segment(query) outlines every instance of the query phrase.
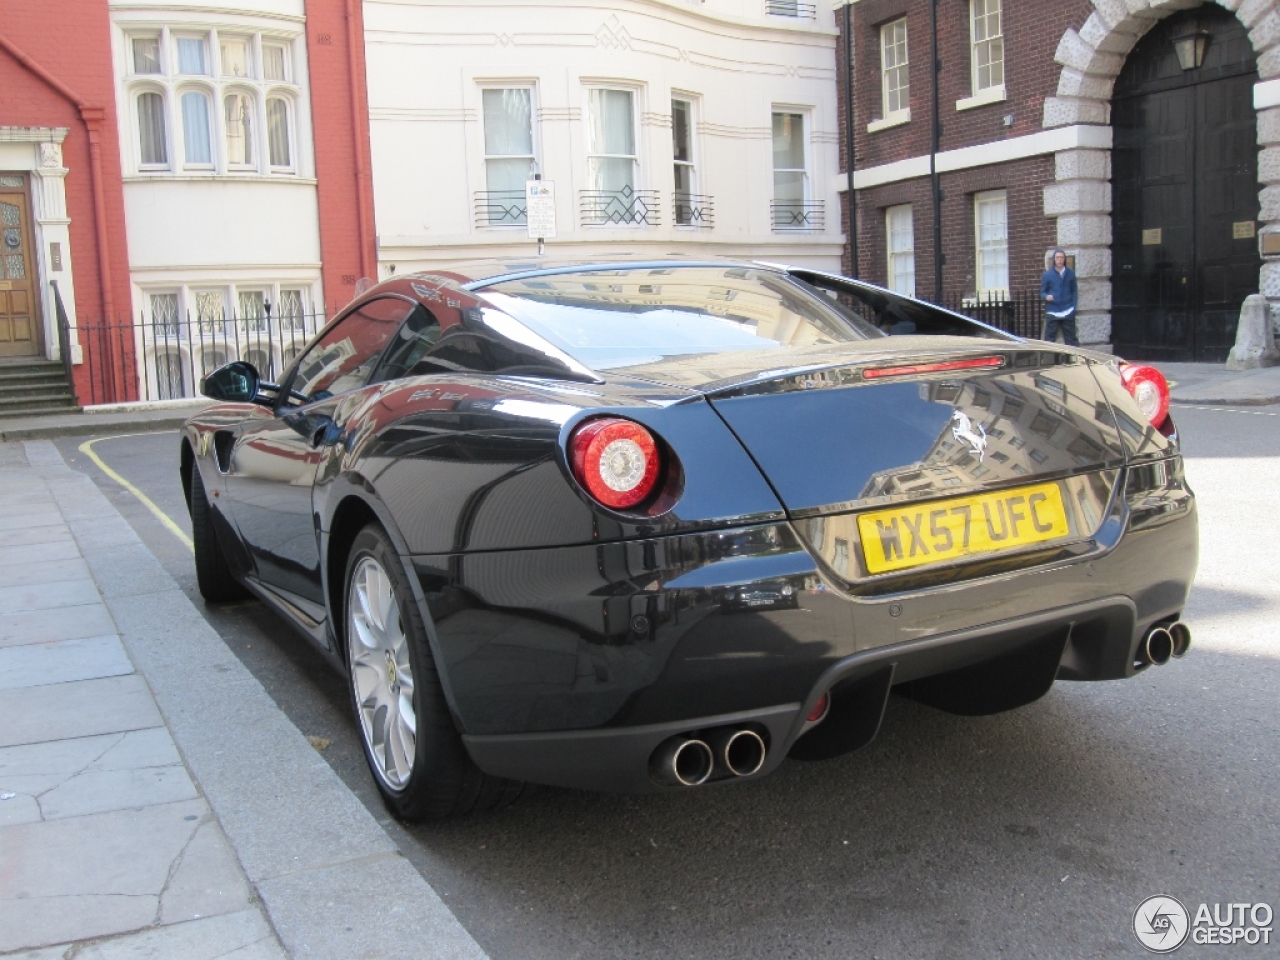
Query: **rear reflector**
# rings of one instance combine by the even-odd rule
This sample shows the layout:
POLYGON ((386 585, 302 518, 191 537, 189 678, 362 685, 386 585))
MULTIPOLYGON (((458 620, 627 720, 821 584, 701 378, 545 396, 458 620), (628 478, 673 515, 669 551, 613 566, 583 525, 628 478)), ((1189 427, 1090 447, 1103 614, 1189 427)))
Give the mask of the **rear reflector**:
POLYGON ((569 458, 574 476, 596 501, 612 509, 624 509, 636 506, 648 498, 657 485, 661 466, 659 449, 653 435, 638 423, 620 418, 606 417, 583 422, 569 439, 569 458))
POLYGON ((815 723, 821 720, 825 717, 830 705, 830 699, 828 694, 824 693, 815 704, 807 718, 806 722, 811 723, 815 723))
POLYGON ((864 370, 861 375, 864 380, 871 380, 934 373, 976 369, 996 369, 1004 366, 1006 362, 1003 356, 989 357, 908 365, 902 365, 864 370))
POLYGON ((1170 394, 1168 384, 1165 378, 1158 370, 1151 366, 1121 363, 1120 372, 1123 383, 1151 424, 1158 428, 1165 422, 1168 414, 1170 394))

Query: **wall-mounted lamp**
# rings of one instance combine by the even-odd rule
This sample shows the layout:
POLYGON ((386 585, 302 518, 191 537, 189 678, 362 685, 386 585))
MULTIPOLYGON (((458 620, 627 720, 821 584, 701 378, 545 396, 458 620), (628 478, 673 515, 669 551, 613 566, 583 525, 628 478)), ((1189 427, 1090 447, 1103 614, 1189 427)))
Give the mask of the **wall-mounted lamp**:
POLYGON ((1202 67, 1210 36, 1209 32, 1201 27, 1196 20, 1188 20, 1171 39, 1181 69, 1185 71, 1202 67))

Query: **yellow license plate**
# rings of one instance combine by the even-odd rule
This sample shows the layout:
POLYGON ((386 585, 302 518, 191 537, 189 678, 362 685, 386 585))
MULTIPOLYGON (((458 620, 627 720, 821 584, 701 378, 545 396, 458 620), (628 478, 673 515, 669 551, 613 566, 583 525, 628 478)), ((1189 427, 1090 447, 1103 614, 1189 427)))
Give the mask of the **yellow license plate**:
POLYGON ((868 572, 875 574, 1007 550, 1067 537, 1069 530, 1060 486, 1055 482, 911 506, 906 505, 859 515, 858 528, 868 572))

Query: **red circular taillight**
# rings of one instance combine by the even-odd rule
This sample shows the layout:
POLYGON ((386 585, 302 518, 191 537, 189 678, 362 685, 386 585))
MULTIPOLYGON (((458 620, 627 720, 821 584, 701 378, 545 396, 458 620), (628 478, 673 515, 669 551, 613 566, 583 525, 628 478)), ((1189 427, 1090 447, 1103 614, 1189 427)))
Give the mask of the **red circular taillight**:
POLYGON ((1158 370, 1151 366, 1130 364, 1120 364, 1120 374, 1124 385, 1153 426, 1160 427, 1164 422, 1168 414, 1170 395, 1168 384, 1165 378, 1158 370))
POLYGON ((640 504, 652 494, 658 482, 662 464, 658 445, 653 435, 644 427, 632 421, 609 417, 586 421, 575 430, 569 441, 569 459, 574 476, 595 500, 611 509, 626 509, 640 504))

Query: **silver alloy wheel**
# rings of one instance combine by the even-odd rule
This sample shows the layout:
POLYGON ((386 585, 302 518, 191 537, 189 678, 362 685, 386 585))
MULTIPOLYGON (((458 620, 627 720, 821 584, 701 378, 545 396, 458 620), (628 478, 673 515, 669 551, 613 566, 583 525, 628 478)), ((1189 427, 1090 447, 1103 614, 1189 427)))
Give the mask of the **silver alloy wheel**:
POLYGON ((362 734, 373 758, 375 773, 386 786, 397 791, 406 788, 411 775, 416 751, 416 718, 413 699, 414 685, 408 640, 390 578, 378 561, 368 555, 359 561, 350 580, 347 608, 348 661, 362 734))

